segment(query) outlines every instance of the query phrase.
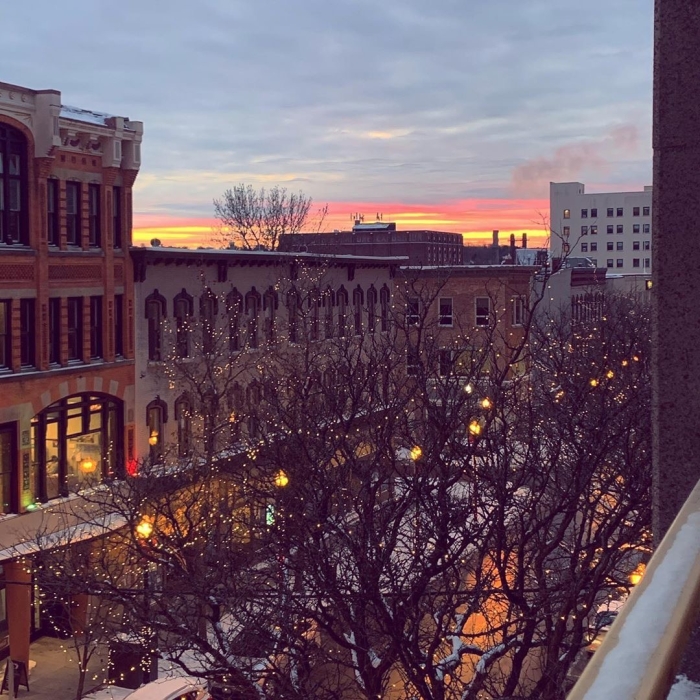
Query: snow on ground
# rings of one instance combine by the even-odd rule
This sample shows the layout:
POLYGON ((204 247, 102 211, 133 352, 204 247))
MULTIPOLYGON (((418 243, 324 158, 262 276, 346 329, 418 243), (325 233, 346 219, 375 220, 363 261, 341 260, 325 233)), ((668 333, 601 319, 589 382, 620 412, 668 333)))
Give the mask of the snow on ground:
POLYGON ((667 697, 667 700, 700 700, 700 684, 692 682, 684 675, 678 676, 667 697))

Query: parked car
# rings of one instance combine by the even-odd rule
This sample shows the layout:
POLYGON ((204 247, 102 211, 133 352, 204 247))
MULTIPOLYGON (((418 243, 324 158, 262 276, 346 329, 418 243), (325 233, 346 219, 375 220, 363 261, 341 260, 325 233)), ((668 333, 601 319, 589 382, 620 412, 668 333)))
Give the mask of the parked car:
POLYGON ((116 686, 110 686, 85 696, 84 700, 211 700, 211 696, 200 679, 187 676, 171 678, 162 678, 146 684, 135 690, 124 689, 116 686))
POLYGON ((626 601, 626 597, 622 599, 611 600, 604 603, 598 607, 595 615, 593 624, 590 628, 592 640, 585 650, 591 655, 599 648, 621 609, 626 601))

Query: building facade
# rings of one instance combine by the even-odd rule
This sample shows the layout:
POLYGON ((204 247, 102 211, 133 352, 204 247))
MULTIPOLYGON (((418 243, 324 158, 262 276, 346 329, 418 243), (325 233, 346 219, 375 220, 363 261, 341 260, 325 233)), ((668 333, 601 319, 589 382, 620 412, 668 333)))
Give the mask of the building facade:
POLYGON ((568 183, 550 183, 550 254, 556 268, 563 257, 590 258, 596 267, 606 267, 610 273, 625 274, 650 274, 652 262, 652 186, 646 186, 642 192, 586 193, 584 183, 572 182, 568 183))
POLYGON ((34 90, 0 82, 0 546, 7 589, 5 611, 16 620, 0 619, 0 644, 7 639, 8 627, 13 659, 27 661, 29 638, 29 566, 11 556, 21 531, 29 537, 39 514, 85 484, 123 473, 127 446, 133 433, 134 372, 133 303, 133 273, 128 251, 131 244, 132 188, 140 166, 141 122, 63 105, 60 91, 34 90))

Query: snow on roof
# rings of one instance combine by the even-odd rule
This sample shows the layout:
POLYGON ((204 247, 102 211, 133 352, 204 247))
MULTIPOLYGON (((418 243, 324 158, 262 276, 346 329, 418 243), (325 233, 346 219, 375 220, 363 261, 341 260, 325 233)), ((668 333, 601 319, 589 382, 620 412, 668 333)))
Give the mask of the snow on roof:
MULTIPOLYGON (((114 115, 65 105, 61 105, 60 117, 63 118, 90 124, 105 127, 109 126, 108 121, 116 116, 114 115)), ((134 130, 129 124, 129 119, 124 117, 124 128, 127 130, 134 130)))

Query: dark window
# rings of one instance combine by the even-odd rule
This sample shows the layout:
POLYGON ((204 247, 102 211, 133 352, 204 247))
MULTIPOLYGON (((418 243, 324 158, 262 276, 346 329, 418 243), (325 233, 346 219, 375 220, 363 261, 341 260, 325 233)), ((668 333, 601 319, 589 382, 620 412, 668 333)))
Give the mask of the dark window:
POLYGON ((448 375, 452 372, 454 363, 454 350, 443 348, 439 350, 439 375, 443 377, 448 375))
POLYGON ((635 234, 639 234, 640 232, 640 224, 633 224, 633 233, 635 234))
POLYGON ((489 297, 477 297, 475 300, 475 325, 480 326, 488 326, 490 321, 491 301, 489 297))
POLYGON ((251 291, 246 296, 245 302, 247 318, 247 344, 249 348, 258 348, 258 322, 260 303, 260 296, 256 291, 251 291))
POLYGON ((297 343, 299 339, 299 299, 297 291, 292 290, 287 294, 288 318, 288 339, 290 343, 297 343))
POLYGON ((639 268, 640 266, 640 259, 638 258, 633 258, 633 267, 635 268, 639 268))
POLYGON ((598 233, 598 226, 596 225, 591 225, 590 228, 590 234, 593 235, 597 235, 598 233))
POLYGON ((623 259, 617 259, 616 262, 616 267, 618 268, 622 268, 623 266, 623 259))
POLYGON ((82 355, 83 318, 82 301, 82 297, 70 297, 67 301, 67 332, 68 360, 82 360, 82 355))
POLYGON ((152 361, 161 361, 163 358, 162 335, 163 334, 162 323, 166 316, 166 303, 164 298, 155 290, 146 300, 145 307, 145 315, 148 321, 148 359, 152 361))
POLYGON ((70 181, 66 183, 66 225, 67 241, 68 245, 81 246, 81 183, 70 181))
POLYGON ((187 395, 183 395, 175 401, 175 418, 177 422, 178 452, 178 456, 181 458, 189 456, 191 452, 191 424, 192 414, 191 403, 187 395))
POLYGON ((308 297, 309 313, 309 324, 310 338, 313 342, 319 340, 320 312, 320 295, 318 289, 314 287, 308 297))
POLYGON ((361 288, 357 287, 353 292, 353 309, 354 331, 355 335, 360 335, 362 332, 362 324, 363 298, 364 296, 361 288))
POLYGON ((590 249, 593 253, 593 251, 597 251, 597 242, 591 242, 590 245, 590 249))
POLYGON ((588 235, 588 226, 584 225, 582 226, 581 227, 581 235, 584 236, 588 235))
POLYGON ((624 228, 622 224, 618 224, 616 227, 616 230, 617 234, 623 234, 624 232, 624 228))
POLYGON ((7 369, 11 368, 11 302, 8 300, 0 300, 0 368, 7 369))
POLYGON ((613 251, 614 249, 614 244, 612 241, 608 241, 606 245, 606 249, 609 251, 613 251))
POLYGON ((24 367, 31 367, 35 366, 35 340, 36 336, 35 329, 35 299, 22 299, 20 302, 20 349, 21 365, 24 367))
POLYGON ((241 350, 241 320, 243 312, 243 301, 242 297, 238 291, 234 289, 227 295, 227 307, 229 326, 229 351, 233 353, 241 350))
POLYGON ((650 266, 650 258, 644 258, 644 266, 645 268, 649 268, 650 266))
POLYGON ((597 208, 592 208, 591 211, 591 218, 595 218, 599 215, 598 214, 597 208))
POLYGON ((406 305, 406 317, 405 315, 406 325, 418 325, 420 318, 420 302, 418 297, 408 297, 406 305))
MULTIPOLYGON (((264 328, 265 342, 269 345, 273 344, 275 339, 275 326, 276 312, 278 305, 278 295, 271 286, 263 296, 264 328)), ((299 302, 297 295, 294 317, 294 321, 298 323, 299 302)), ((291 324, 293 320, 291 314, 288 321, 291 324)), ((295 338, 292 342, 297 342, 296 337, 296 330, 294 331, 295 338)), ((288 332, 292 333, 291 326, 288 332)), ((287 309, 291 312, 291 307, 287 309)), ((288 302, 290 301, 290 297, 288 297, 288 302)))
POLYGON ((623 208, 617 208, 616 211, 616 215, 617 217, 621 217, 624 215, 624 211, 623 208))
POLYGON ((650 250, 650 241, 644 241, 643 244, 643 249, 646 250, 650 250))
POLYGON ((453 298, 439 298, 439 326, 453 326, 453 298))
POLYGON ((60 241, 59 206, 59 181, 55 179, 49 179, 47 182, 47 239, 49 245, 58 246, 60 241))
POLYGON ((99 184, 88 184, 88 212, 89 234, 89 245, 92 247, 101 247, 101 214, 100 197, 101 189, 99 184))
POLYGON ((420 359, 418 349, 410 344, 407 347, 407 358, 406 371, 409 376, 415 376, 419 374, 420 368, 420 359))
POLYGON ((369 333, 374 333, 376 328, 376 317, 377 295, 376 290, 372 285, 367 292, 367 312, 368 316, 367 321, 367 325, 369 333))
POLYGON ((48 348, 49 362, 53 364, 60 364, 61 326, 61 298, 50 298, 48 303, 49 323, 49 329, 48 348))
POLYGON ((614 232, 614 226, 612 225, 607 225, 606 228, 606 233, 609 234, 613 234, 614 232))
POLYGON ((324 326, 325 338, 329 339, 333 337, 333 317, 334 295, 331 289, 327 289, 323 295, 322 302, 324 309, 324 326))
POLYGON ((175 318, 176 328, 175 348, 176 356, 182 358, 189 357, 190 345, 191 316, 193 315, 193 299, 184 288, 175 298, 173 304, 173 314, 175 318))
POLYGON ((385 332, 389 330, 390 316, 390 290, 384 285, 380 291, 380 307, 381 331, 385 332))
POLYGON ((586 209, 582 209, 581 212, 581 218, 588 218, 588 210, 586 209))
POLYGON ((26 167, 27 151, 26 140, 20 131, 4 124, 0 124, 0 243, 11 245, 17 244, 27 245, 29 241, 28 233, 27 198, 27 171, 26 167))
POLYGON ((124 356, 124 300, 123 295, 119 294, 114 296, 114 322, 115 354, 118 358, 124 356))
POLYGON ((639 216, 640 214, 640 207, 633 207, 633 216, 639 216))
POLYGON ((346 333, 346 314, 348 302, 348 295, 346 290, 342 287, 341 287, 336 295, 338 330, 339 337, 344 337, 346 333))
POLYGON ((643 233, 645 234, 649 234, 650 232, 650 224, 643 224, 643 233))
POLYGON ((650 214, 650 207, 646 206, 644 207, 643 208, 643 216, 649 216, 650 214))
POLYGON ((597 258, 592 258, 591 260, 594 266, 597 267, 598 263, 598 262, 597 258))
POLYGON ((101 358, 103 355, 102 325, 103 313, 103 300, 102 296, 90 296, 90 354, 91 358, 101 358))
POLYGON ((618 241, 616 245, 616 250, 618 251, 622 251, 623 249, 623 241, 618 241))
POLYGON ((524 324, 525 316, 525 297, 516 297, 511 301, 513 301, 512 308, 512 326, 521 326, 524 324))
POLYGON ((607 268, 613 268, 614 266, 614 260, 612 259, 608 259, 607 258, 606 263, 607 268))
POLYGON ((614 213, 614 209, 612 208, 607 208, 607 217, 613 217, 614 213))
POLYGON ((581 246, 581 251, 584 252, 588 252, 588 244, 586 243, 582 243, 581 246))
POLYGON ((633 250, 637 251, 638 250, 640 249, 640 243, 637 239, 637 241, 633 241, 633 250))
POLYGON ((113 248, 122 248, 122 187, 113 187, 113 207, 112 218, 113 240, 113 248))

